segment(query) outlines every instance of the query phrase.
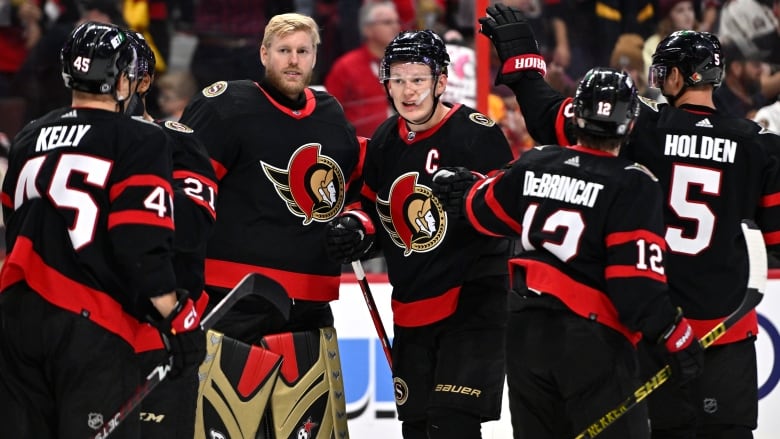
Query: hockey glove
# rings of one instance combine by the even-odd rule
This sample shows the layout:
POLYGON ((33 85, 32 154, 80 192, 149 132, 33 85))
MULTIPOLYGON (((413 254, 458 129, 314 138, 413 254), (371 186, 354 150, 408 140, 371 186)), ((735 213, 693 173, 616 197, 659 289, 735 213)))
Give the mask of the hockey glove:
POLYGON ((541 55, 531 27, 523 13, 518 9, 501 4, 496 4, 485 9, 489 17, 480 17, 481 32, 491 40, 496 49, 503 66, 495 78, 495 84, 509 84, 526 76, 531 77, 541 75, 542 77, 546 75, 546 63, 541 55))
POLYGON ((189 297, 188 291, 181 289, 176 289, 177 304, 166 318, 150 319, 150 323, 158 329, 168 354, 168 363, 171 369, 169 374, 173 378, 196 371, 206 356, 206 336, 200 325, 200 317, 195 308, 194 303, 189 297))
POLYGON ((438 170, 434 173, 431 188, 434 195, 439 199, 447 213, 457 218, 464 217, 464 198, 478 177, 468 169, 461 167, 446 167, 438 170))
POLYGON ((672 370, 672 378, 676 380, 678 384, 683 384, 697 377, 702 371, 704 360, 704 351, 690 324, 682 315, 682 311, 678 308, 678 313, 674 321, 662 334, 659 340, 659 344, 663 344, 666 350, 672 370))
POLYGON ((368 255, 374 243, 375 231, 373 223, 365 212, 358 210, 352 210, 342 214, 329 223, 326 232, 326 249, 329 259, 344 264, 360 259, 368 255))

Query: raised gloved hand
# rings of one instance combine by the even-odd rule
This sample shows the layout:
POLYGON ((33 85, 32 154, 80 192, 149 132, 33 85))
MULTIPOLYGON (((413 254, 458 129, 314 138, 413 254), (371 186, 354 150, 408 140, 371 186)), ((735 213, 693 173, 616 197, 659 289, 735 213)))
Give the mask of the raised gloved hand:
POLYGON ((375 229, 372 221, 365 212, 358 210, 353 210, 343 213, 330 222, 327 227, 326 236, 326 249, 329 259, 346 264, 368 255, 374 243, 375 235, 375 229))
POLYGON ((497 4, 486 8, 488 16, 479 19, 481 26, 481 33, 490 38, 497 51, 499 57, 502 63, 502 68, 498 73, 495 81, 496 85, 501 84, 508 84, 514 82, 528 74, 535 75, 539 74, 543 77, 546 73, 546 63, 541 55, 531 27, 523 13, 518 9, 501 4, 497 4))
POLYGON ((690 324, 682 315, 682 311, 678 309, 678 313, 674 321, 662 334, 659 340, 659 344, 663 344, 666 350, 672 370, 672 378, 679 384, 685 383, 699 376, 702 370, 704 362, 704 351, 690 324))
POLYGON ((170 373, 171 378, 197 370, 204 359, 206 354, 206 336, 200 325, 200 317, 195 308, 194 303, 189 297, 188 291, 181 289, 176 289, 177 302, 174 308, 166 318, 149 318, 151 324, 158 329, 168 354, 168 361, 171 368, 170 373))
POLYGON ((432 179, 431 189, 433 193, 440 201, 447 212, 457 218, 463 216, 464 196, 479 177, 464 167, 444 167, 435 172, 432 179))

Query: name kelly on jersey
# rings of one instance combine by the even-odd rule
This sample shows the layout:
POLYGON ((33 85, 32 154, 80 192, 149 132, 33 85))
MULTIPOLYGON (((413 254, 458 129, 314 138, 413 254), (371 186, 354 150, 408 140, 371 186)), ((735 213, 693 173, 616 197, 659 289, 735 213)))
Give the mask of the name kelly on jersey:
POLYGON ((55 148, 64 147, 76 147, 84 136, 90 129, 92 125, 80 125, 58 126, 51 126, 42 128, 37 138, 35 151, 40 152, 47 151, 55 148))

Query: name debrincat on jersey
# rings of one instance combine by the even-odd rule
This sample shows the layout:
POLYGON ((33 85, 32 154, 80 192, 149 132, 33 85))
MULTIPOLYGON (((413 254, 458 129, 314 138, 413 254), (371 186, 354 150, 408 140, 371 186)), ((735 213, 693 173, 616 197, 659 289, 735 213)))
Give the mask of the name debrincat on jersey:
POLYGON ((589 207, 593 207, 600 192, 604 188, 604 184, 590 182, 564 175, 545 173, 537 177, 535 173, 527 170, 525 174, 523 190, 523 195, 554 199, 577 205, 589 207))

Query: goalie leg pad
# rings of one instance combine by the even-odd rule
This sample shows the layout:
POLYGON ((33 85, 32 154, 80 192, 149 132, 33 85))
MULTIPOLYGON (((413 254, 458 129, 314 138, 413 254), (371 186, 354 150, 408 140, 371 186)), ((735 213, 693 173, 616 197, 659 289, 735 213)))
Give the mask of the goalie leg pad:
POLYGON ((261 345, 268 350, 280 354, 283 358, 282 368, 271 398, 270 421, 276 439, 298 438, 313 439, 348 438, 346 406, 336 331, 332 326, 316 330, 269 335, 263 338, 261 345))
POLYGON ((198 395, 195 429, 195 439, 231 438, 236 439, 254 439, 274 387, 282 362, 281 356, 258 346, 250 345, 228 337, 216 331, 210 330, 207 334, 207 355, 199 370, 200 385, 198 395))

